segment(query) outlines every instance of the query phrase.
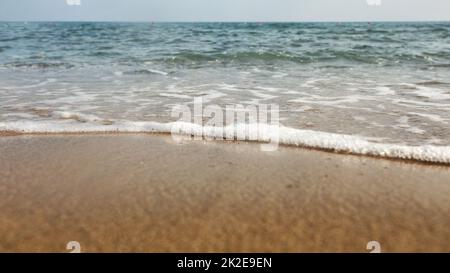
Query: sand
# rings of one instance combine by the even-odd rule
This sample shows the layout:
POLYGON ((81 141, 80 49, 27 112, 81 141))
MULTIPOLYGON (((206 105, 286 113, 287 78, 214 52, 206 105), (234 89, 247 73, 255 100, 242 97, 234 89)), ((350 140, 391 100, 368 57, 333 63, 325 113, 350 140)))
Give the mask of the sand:
POLYGON ((177 144, 169 136, 151 135, 81 135, 42 136, 0 136, 0 252, 64 252, 68 241, 79 241, 83 252, 368 252, 365 245, 372 240, 379 241, 383 252, 450 252, 450 167, 429 165, 339 154, 281 146, 276 152, 261 152, 259 144, 197 141, 177 144))

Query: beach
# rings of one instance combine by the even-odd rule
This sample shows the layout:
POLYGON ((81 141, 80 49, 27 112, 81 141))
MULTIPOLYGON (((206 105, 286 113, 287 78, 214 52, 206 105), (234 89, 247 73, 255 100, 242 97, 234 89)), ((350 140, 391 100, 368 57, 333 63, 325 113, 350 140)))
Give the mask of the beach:
POLYGON ((379 244, 382 252, 450 252, 450 49, 450 22, 285 22, 281 23, 260 22, 43 22, 0 22, 0 252, 69 252, 66 245, 79 245, 81 252, 369 252, 368 242, 379 244), (170 136, 193 136, 180 142, 170 136))
POLYGON ((450 252, 450 167, 446 166, 332 153, 293 147, 280 146, 276 152, 262 152, 258 143, 192 140, 177 144, 170 136, 158 134, 63 134, 22 135, 0 136, 0 252, 67 252, 66 244, 71 241, 80 242, 82 252, 370 252, 366 248, 368 241, 379 241, 382 252, 450 252))

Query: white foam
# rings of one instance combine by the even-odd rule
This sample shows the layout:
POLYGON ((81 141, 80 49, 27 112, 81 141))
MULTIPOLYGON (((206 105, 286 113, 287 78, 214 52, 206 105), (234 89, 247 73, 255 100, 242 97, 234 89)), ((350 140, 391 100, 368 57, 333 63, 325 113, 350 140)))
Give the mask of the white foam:
MULTIPOLYGON (((427 131, 421 129, 417 127, 411 126, 409 123, 409 119, 407 116, 403 116, 398 119, 397 120, 398 124, 400 125, 396 126, 399 127, 409 132, 416 134, 423 134, 427 131)), ((395 129, 395 126, 393 126, 394 127, 395 129)))
POLYGON ((276 73, 271 77, 276 78, 283 78, 289 75, 290 74, 284 73, 279 72, 277 73, 276 73))
POLYGON ((423 106, 427 107, 431 107, 443 109, 448 110, 449 104, 437 103, 431 102, 427 102, 411 100, 406 99, 402 98, 403 99, 395 99, 391 101, 391 103, 396 104, 407 107, 415 109, 417 109, 417 106, 423 107, 423 106))
POLYGON ((272 96, 274 95, 267 94, 260 92, 259 92, 255 90, 250 90, 251 93, 255 96, 262 100, 268 100, 273 99, 278 97, 276 96, 272 96))
POLYGON ((154 69, 146 69, 147 71, 152 73, 161 75, 166 76, 169 74, 169 73, 162 71, 154 69))
POLYGON ((57 79, 52 78, 48 78, 50 79, 47 79, 38 83, 29 85, 21 86, 19 87, 22 89, 26 89, 40 87, 44 86, 48 84, 57 82, 57 79))
POLYGON ((296 112, 306 112, 314 109, 315 108, 306 105, 304 106, 302 106, 296 109, 291 110, 291 111, 296 112))
POLYGON ((413 91, 415 92, 412 92, 419 96, 427 98, 433 100, 441 101, 444 100, 448 100, 450 99, 450 95, 445 93, 445 91, 440 89, 427 87, 423 86, 417 86, 417 90, 413 91))
POLYGON ((352 95, 344 97, 328 97, 326 98, 321 96, 315 95, 309 95, 310 99, 306 98, 301 98, 289 100, 289 102, 301 103, 310 104, 315 104, 327 106, 335 106, 343 104, 354 104, 358 102, 363 99, 369 99, 356 95, 352 95))
POLYGON ((410 112, 407 114, 414 115, 426 118, 434 122, 438 122, 446 124, 448 124, 447 119, 445 119, 438 115, 430 114, 420 113, 414 112, 410 112))
POLYGON ((213 127, 204 127, 195 124, 178 122, 174 123, 142 122, 116 121, 111 125, 105 125, 89 123, 82 123, 71 120, 63 120, 59 121, 26 121, 0 122, 0 131, 13 131, 27 133, 73 133, 106 132, 148 133, 152 132, 169 133, 176 127, 178 133, 221 139, 225 136, 234 135, 238 132, 243 133, 247 132, 247 139, 251 141, 270 142, 277 138, 279 144, 291 145, 329 150, 360 155, 366 155, 400 159, 405 159, 446 164, 450 164, 450 146, 435 146, 431 145, 413 146, 371 142, 369 138, 358 136, 331 133, 308 130, 303 130, 280 126, 257 124, 229 126, 223 128, 213 127))
POLYGON ((394 95, 396 94, 395 90, 391 89, 390 87, 384 86, 379 86, 374 89, 379 92, 377 94, 380 96, 385 96, 394 95))
POLYGON ((185 99, 191 99, 192 97, 187 95, 172 93, 160 93, 157 95, 164 97, 174 98, 185 99))
POLYGON ((102 121, 102 119, 96 116, 87 114, 83 114, 78 112, 60 111, 53 111, 52 113, 51 111, 51 116, 56 118, 63 119, 70 119, 75 120, 81 122, 95 122, 102 121))
POLYGON ((208 94, 203 94, 203 92, 199 92, 198 96, 201 96, 203 103, 207 103, 220 98, 226 96, 226 94, 215 90, 210 90, 206 93, 208 94))
POLYGON ((34 115, 27 113, 22 113, 18 112, 20 113, 12 113, 2 114, 2 117, 5 118, 9 118, 9 117, 25 119, 31 119, 35 118, 35 115, 34 115))

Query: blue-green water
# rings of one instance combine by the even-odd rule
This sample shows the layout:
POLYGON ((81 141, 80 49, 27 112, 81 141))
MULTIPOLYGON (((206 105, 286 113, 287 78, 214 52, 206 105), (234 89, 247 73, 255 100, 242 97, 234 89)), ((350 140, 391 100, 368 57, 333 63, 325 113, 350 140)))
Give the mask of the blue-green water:
POLYGON ((233 66, 241 67, 259 65, 273 66, 280 65, 297 65, 320 64, 328 66, 378 65, 385 66, 415 66, 422 69, 431 66, 447 66, 450 61, 450 54, 448 46, 450 39, 450 23, 265 23, 163 23, 156 24, 106 23, 1 23, 0 49, 2 66, 18 68, 32 67, 39 68, 67 68, 106 65, 146 66, 150 61, 167 69, 233 66))
POLYGON ((194 97, 203 97, 206 104, 279 104, 281 123, 288 127, 348 135, 357 135, 378 143, 391 143, 415 146, 428 144, 438 146, 450 146, 450 23, 195 23, 0 23, 0 122, 4 128, 21 128, 31 122, 58 122, 89 123, 113 124, 119 122, 153 121, 162 122, 174 121, 169 115, 174 104, 190 104, 194 97))

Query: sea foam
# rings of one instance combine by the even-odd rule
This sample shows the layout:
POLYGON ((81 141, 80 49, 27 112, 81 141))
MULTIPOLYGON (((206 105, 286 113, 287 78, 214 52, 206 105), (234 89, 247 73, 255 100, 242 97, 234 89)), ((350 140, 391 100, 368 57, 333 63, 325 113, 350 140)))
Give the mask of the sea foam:
POLYGON ((437 146, 431 145, 413 146, 384 143, 376 143, 363 136, 339 134, 318 131, 298 129, 288 127, 263 124, 239 124, 222 127, 201 126, 197 124, 178 122, 169 123, 117 121, 110 125, 106 125, 90 123, 81 123, 69 120, 61 121, 30 121, 0 122, 0 131, 12 131, 25 134, 42 133, 100 133, 104 132, 129 133, 169 133, 176 132, 183 135, 201 136, 207 138, 219 140, 231 140, 236 139, 266 143, 274 142, 285 145, 319 149, 351 154, 372 156, 395 159, 402 159, 444 164, 450 164, 450 146, 437 146))

